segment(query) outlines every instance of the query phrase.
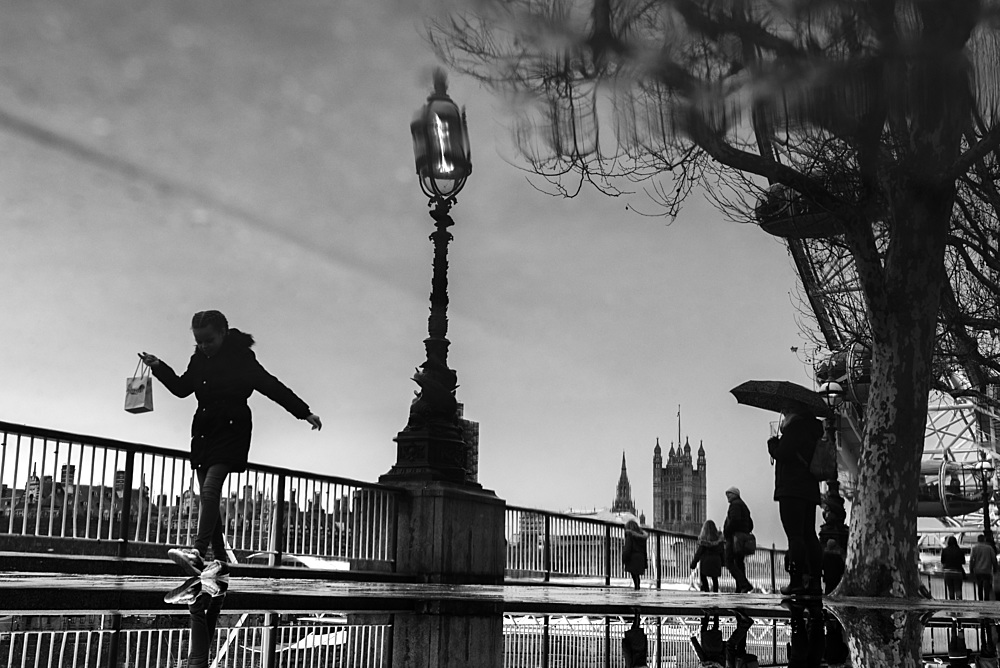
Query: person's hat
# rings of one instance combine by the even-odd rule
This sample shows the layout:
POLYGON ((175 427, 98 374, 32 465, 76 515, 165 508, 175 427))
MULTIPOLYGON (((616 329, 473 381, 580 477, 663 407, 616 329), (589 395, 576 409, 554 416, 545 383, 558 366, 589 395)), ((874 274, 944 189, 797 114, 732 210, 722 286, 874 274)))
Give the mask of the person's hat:
POLYGON ((733 486, 729 488, 725 492, 727 495, 732 494, 737 497, 740 497, 740 492, 739 488, 733 486))

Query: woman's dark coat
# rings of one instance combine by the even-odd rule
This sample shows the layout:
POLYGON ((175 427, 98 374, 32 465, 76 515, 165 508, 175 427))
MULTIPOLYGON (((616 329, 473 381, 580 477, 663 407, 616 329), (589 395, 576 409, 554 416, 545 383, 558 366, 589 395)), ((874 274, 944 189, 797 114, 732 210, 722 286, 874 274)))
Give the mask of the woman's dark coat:
POLYGON ((625 534, 625 540, 622 555, 622 560, 625 570, 632 575, 641 575, 647 570, 647 558, 646 547, 648 535, 640 529, 636 531, 626 529, 625 534))
POLYGON ((780 437, 771 437, 768 441, 768 450, 775 463, 775 489, 773 497, 775 501, 785 497, 797 498, 819 505, 821 500, 819 482, 809 471, 809 465, 815 448, 823 433, 822 423, 816 418, 811 416, 796 415, 784 426, 780 437))
POLYGON ((233 471, 246 471, 251 438, 252 424, 251 412, 247 402, 252 392, 257 391, 276 402, 297 418, 304 419, 311 414, 308 405, 261 366, 251 348, 253 337, 236 329, 230 329, 217 353, 209 357, 199 350, 194 351, 184 374, 178 377, 169 365, 163 362, 152 369, 152 373, 171 393, 183 399, 194 392, 198 401, 198 407, 192 422, 191 465, 196 469, 222 463, 230 465, 233 471))
POLYGON ((958 573, 965 574, 965 564, 966 560, 964 552, 957 544, 952 545, 948 545, 942 550, 941 557, 941 563, 944 570, 958 573))
POLYGON ((704 577, 721 577, 724 554, 725 540, 710 541, 706 540, 699 540, 698 546, 691 563, 689 567, 693 570, 700 561, 701 567, 700 574, 704 577))

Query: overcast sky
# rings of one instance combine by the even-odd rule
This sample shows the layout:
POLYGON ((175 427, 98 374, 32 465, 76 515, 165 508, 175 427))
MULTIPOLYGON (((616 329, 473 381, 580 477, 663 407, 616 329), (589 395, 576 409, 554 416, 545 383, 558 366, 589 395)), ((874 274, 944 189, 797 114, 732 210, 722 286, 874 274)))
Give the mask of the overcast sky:
MULTIPOLYGON (((414 367, 423 362, 430 284, 432 223, 414 174, 408 123, 429 92, 434 56, 420 39, 420 16, 391 0, 339 0, 335 2, 62 0, 8 4, 0 28, 0 199, 0 306, 4 314, 0 419, 187 450, 194 399, 178 400, 156 386, 154 413, 133 416, 122 411, 124 382, 142 349, 183 370, 192 351, 190 316, 197 310, 220 309, 235 326, 256 335, 258 359, 309 403, 326 425, 317 434, 260 395, 251 400, 256 425, 251 461, 374 481, 395 462, 394 435, 406 424, 414 367)), ((617 200, 587 190, 574 200, 552 198, 534 188, 509 149, 503 103, 465 78, 451 76, 450 94, 468 109, 475 170, 453 211, 455 239, 450 248, 450 364, 457 372, 467 416, 481 423, 480 482, 512 504, 550 509, 608 507, 612 502, 624 451, 636 504, 652 520, 651 459, 657 437, 666 452, 678 436, 677 407, 682 406, 682 436, 707 450, 709 517, 724 518, 726 487, 739 485, 756 517, 762 542, 784 544, 772 498, 773 475, 764 444, 772 414, 738 405, 727 390, 750 378, 783 378, 810 385, 796 316, 796 274, 784 246, 755 227, 725 221, 699 194, 693 195, 674 224, 626 211, 626 205, 655 209, 643 194, 617 200)))

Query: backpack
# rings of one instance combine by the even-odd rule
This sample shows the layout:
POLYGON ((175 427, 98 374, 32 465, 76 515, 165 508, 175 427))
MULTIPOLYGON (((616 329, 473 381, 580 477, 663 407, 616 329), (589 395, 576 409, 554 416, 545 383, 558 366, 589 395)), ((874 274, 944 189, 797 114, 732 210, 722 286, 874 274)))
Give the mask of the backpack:
MULTIPOLYGON (((811 475, 818 481, 823 481, 834 479, 837 475, 837 467, 836 448, 834 443, 825 435, 818 440, 811 459, 808 463, 808 468, 811 475)), ((805 460, 800 456, 803 462, 805 460)))

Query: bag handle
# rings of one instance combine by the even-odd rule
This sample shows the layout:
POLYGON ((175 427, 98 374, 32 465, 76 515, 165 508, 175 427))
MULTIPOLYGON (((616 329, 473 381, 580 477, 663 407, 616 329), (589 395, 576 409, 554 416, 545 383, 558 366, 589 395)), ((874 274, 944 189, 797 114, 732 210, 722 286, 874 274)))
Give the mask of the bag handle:
POLYGON ((133 377, 137 377, 141 378, 146 376, 151 375, 151 370, 149 366, 145 364, 144 360, 141 357, 133 374, 133 377), (143 366, 145 369, 140 372, 143 366))

